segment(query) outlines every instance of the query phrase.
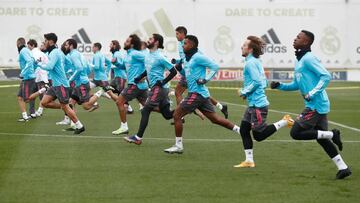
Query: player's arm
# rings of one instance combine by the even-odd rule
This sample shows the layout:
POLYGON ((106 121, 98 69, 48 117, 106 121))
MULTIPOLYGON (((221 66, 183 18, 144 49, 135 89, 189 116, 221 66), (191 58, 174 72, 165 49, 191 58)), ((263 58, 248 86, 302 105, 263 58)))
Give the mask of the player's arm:
POLYGON ((176 76, 177 72, 175 68, 168 60, 164 57, 162 61, 163 66, 170 72, 168 76, 162 80, 160 85, 162 86, 166 84, 176 76))
POLYGON ((205 78, 201 78, 197 79, 197 84, 204 84, 211 80, 216 74, 218 72, 219 68, 218 63, 217 65, 214 61, 207 57, 203 56, 202 57, 197 59, 197 62, 202 66, 207 67, 210 71, 206 74, 205 78))
POLYGON ((317 84, 312 90, 308 92, 308 94, 304 96, 306 98, 304 99, 310 100, 315 96, 324 90, 328 85, 331 79, 331 75, 330 74, 318 60, 315 57, 304 61, 305 64, 307 68, 309 68, 311 72, 312 72, 319 78, 319 82, 317 84))
POLYGON ((57 52, 51 52, 49 58, 50 58, 52 59, 47 61, 49 62, 46 64, 40 63, 42 62, 38 63, 39 67, 45 70, 49 71, 53 69, 54 69, 54 68, 56 64, 59 59, 59 55, 57 54, 55 53, 57 52))
POLYGON ((70 82, 76 79, 83 69, 84 69, 82 64, 81 62, 81 58, 77 56, 75 56, 71 58, 71 60, 75 68, 75 71, 69 79, 70 82))
POLYGON ((105 58, 106 70, 106 75, 109 75, 112 65, 111 61, 106 57, 103 58, 105 58))
POLYGON ((116 53, 112 59, 111 61, 114 66, 114 68, 116 68, 125 69, 124 62, 124 60, 120 53, 116 53))
POLYGON ((261 84, 261 77, 260 73, 256 67, 253 67, 257 65, 255 64, 249 63, 245 65, 244 70, 246 69, 249 74, 250 78, 251 78, 251 82, 246 86, 240 90, 240 96, 246 96, 250 94, 258 88, 261 84))
POLYGON ((101 59, 96 53, 93 58, 93 69, 95 70, 99 70, 101 67, 101 59))
POLYGON ((294 78, 290 83, 281 83, 283 82, 272 81, 270 85, 271 89, 277 89, 285 91, 295 91, 299 89, 298 85, 294 78))
POLYGON ((23 56, 26 63, 25 65, 24 72, 31 69, 35 69, 36 65, 35 67, 33 63, 34 62, 34 58, 32 56, 30 50, 29 52, 25 51, 27 52, 22 52, 24 53, 23 56))

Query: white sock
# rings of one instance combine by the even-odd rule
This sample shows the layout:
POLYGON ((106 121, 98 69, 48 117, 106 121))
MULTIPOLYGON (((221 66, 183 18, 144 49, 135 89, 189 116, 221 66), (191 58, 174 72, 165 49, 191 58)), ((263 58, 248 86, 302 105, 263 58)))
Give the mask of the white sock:
POLYGON ((183 148, 182 137, 176 137, 176 144, 175 142, 176 146, 177 146, 181 148, 183 148))
POLYGON ((277 122, 273 123, 274 127, 275 125, 276 130, 280 130, 279 129, 286 126, 287 125, 287 121, 282 119, 277 122))
POLYGON ((44 94, 42 93, 46 92, 46 88, 44 87, 39 90, 38 91, 39 94, 44 94))
POLYGON ((336 165, 338 169, 338 170, 342 170, 348 168, 348 167, 343 160, 340 154, 339 154, 333 158, 332 159, 333 161, 336 165))
POLYGON ((135 137, 135 138, 139 140, 143 139, 142 138, 137 136, 136 134, 135 137))
POLYGON ((96 87, 96 85, 92 82, 90 82, 90 88, 92 89, 96 87))
POLYGON ((122 121, 121 123, 121 128, 125 128, 128 129, 128 125, 127 122, 123 123, 122 121))
POLYGON ((240 127, 236 125, 235 124, 232 130, 233 131, 239 134, 240 134, 240 127))
POLYGON ((40 115, 41 114, 43 113, 43 107, 39 107, 37 111, 40 115))
POLYGON ((132 112, 133 110, 130 104, 129 104, 127 108, 128 111, 132 112))
POLYGON ((98 102, 96 102, 92 105, 96 105, 94 106, 98 105, 98 102))
POLYGON ((219 101, 216 105, 216 107, 220 109, 221 111, 223 108, 223 106, 219 101))
POLYGON ((83 126, 81 122, 80 121, 79 119, 75 124, 75 127, 78 129, 82 128, 83 126))
POLYGON ((317 139, 332 139, 333 137, 333 132, 331 131, 322 131, 318 130, 317 139))
POLYGON ((139 110, 142 110, 144 107, 140 102, 139 105, 139 110))
POLYGON ((245 149, 247 150, 243 150, 245 151, 246 161, 253 162, 254 162, 253 157, 253 149, 245 149))
POLYGON ((98 91, 94 94, 94 95, 98 97, 99 99, 104 91, 102 89, 98 91))
POLYGON ((27 112, 22 112, 22 117, 25 119, 29 118, 28 117, 27 112))

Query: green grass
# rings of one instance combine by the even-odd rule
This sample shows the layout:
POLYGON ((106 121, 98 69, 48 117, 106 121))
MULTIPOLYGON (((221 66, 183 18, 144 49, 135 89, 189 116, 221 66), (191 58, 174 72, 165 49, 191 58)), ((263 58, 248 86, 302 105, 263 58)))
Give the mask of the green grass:
MULTIPOLYGON (((17 87, 0 88, 1 107, 0 107, 0 202, 72 202, 77 203, 88 202, 357 202, 360 198, 360 164, 359 160, 360 148, 360 132, 332 125, 329 128, 337 127, 342 131, 343 141, 358 141, 344 143, 343 158, 352 168, 353 174, 350 178, 340 181, 334 180, 337 169, 316 142, 282 142, 278 140, 291 140, 288 128, 282 129, 267 141, 254 144, 256 169, 235 169, 231 167, 244 159, 242 144, 239 137, 230 131, 214 125, 207 121, 201 121, 194 115, 187 116, 184 128, 184 139, 185 153, 181 155, 169 155, 162 152, 164 148, 170 147, 174 142, 174 128, 158 114, 153 113, 145 137, 142 146, 131 145, 122 141, 120 137, 111 136, 111 131, 119 127, 118 113, 114 103, 104 99, 100 101, 101 108, 92 114, 79 109, 77 114, 86 127, 86 132, 80 136, 74 136, 70 133, 63 132, 61 127, 54 124, 63 118, 62 112, 54 110, 45 110, 44 116, 24 124, 15 122, 20 115, 16 100, 17 87), (224 141, 213 141, 205 139, 224 139, 224 141)), ((360 129, 360 89, 334 90, 329 89, 328 93, 332 103, 332 110, 329 115, 329 120, 360 129)), ((303 110, 303 102, 298 92, 289 92, 267 91, 272 109, 297 113, 303 110)), ((240 105, 246 104, 236 94, 236 90, 228 89, 223 90, 211 89, 212 96, 229 104, 230 120, 239 124, 245 109, 240 105)), ((128 121, 131 133, 136 133, 141 114, 137 111, 134 115, 128 115, 128 121)), ((274 122, 281 118, 283 114, 270 112, 268 122, 274 122)), ((360 86, 360 83, 332 83, 331 87, 360 86)), ((238 87, 237 83, 212 83, 211 86, 238 87)), ((0 85, 13 84, 18 82, 1 82, 0 85)), ((136 109, 137 103, 131 102, 136 109)))

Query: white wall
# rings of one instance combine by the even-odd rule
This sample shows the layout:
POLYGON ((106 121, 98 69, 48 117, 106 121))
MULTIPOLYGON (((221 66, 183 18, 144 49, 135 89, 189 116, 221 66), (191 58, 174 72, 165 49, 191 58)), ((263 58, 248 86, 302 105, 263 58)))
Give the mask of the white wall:
POLYGON ((223 67, 242 67, 243 61, 240 52, 240 47, 248 35, 267 36, 271 42, 267 48, 267 53, 262 57, 265 67, 293 67, 294 61, 294 51, 292 47, 293 40, 301 29, 306 29, 314 32, 316 37, 313 47, 313 51, 322 61, 327 68, 360 68, 360 7, 359 1, 349 0, 349 4, 339 0, 303 1, 299 0, 295 1, 274 0, 270 2, 266 0, 247 1, 223 0, 155 0, 151 1, 139 0, 108 0, 52 1, 48 0, 36 1, 2 1, 0 3, 0 23, 1 27, 0 42, 0 66, 17 65, 17 51, 14 43, 19 36, 41 40, 44 33, 55 32, 60 38, 58 44, 74 35, 80 36, 79 29, 83 28, 87 34, 91 43, 82 45, 87 51, 93 42, 101 42, 104 47, 104 52, 108 52, 108 46, 111 39, 118 39, 122 43, 129 34, 133 32, 141 33, 143 39, 147 38, 150 33, 157 32, 165 36, 167 56, 172 57, 177 57, 176 44, 176 39, 173 31, 176 26, 183 25, 187 27, 190 34, 198 35, 200 43, 200 49, 215 60, 223 67), (275 43, 269 32, 270 28, 274 31, 280 43, 275 43))

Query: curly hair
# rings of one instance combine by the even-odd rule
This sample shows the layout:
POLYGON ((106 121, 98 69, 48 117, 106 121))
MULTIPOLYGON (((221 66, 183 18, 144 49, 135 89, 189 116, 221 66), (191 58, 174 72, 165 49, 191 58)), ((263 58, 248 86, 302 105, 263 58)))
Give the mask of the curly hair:
POLYGON ((249 46, 249 48, 253 49, 253 53, 252 53, 255 58, 257 58, 261 57, 259 56, 264 54, 264 49, 266 45, 266 44, 261 38, 254 36, 248 36, 247 39, 251 41, 250 42, 248 46, 249 46))

